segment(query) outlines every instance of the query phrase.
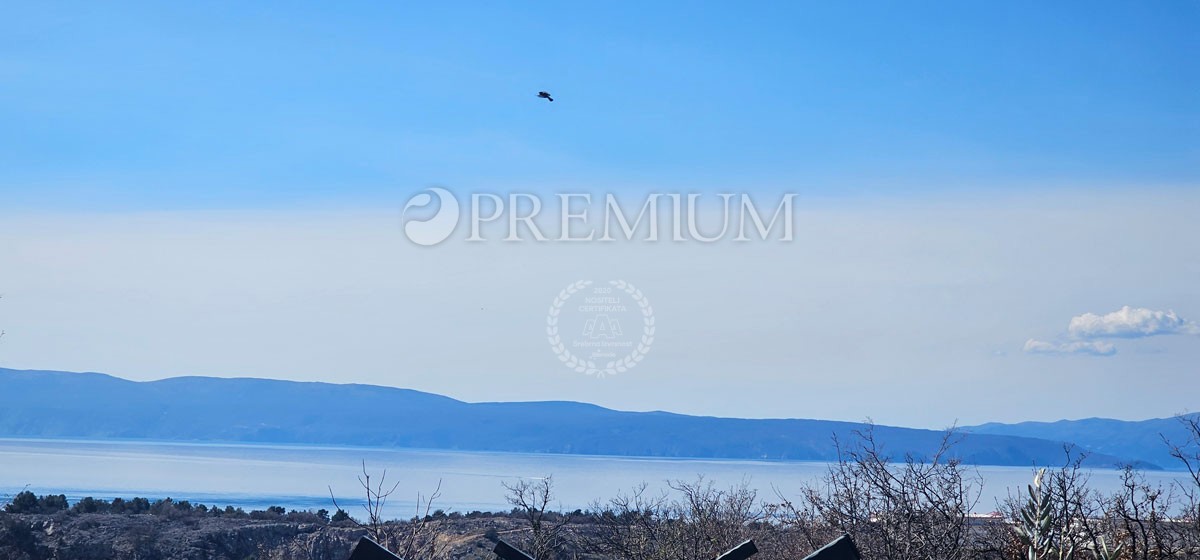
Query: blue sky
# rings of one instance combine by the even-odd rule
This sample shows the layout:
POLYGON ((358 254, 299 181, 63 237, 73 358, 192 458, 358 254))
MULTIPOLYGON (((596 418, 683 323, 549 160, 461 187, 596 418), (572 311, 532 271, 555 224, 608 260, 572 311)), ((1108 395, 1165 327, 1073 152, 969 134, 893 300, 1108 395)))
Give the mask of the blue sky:
POLYGON ((267 207, 391 200, 434 183, 465 190, 729 188, 859 193, 1060 186, 1117 187, 1194 184, 1200 169, 1200 5, 1183 1, 1146 3, 764 3, 736 8, 726 4, 568 3, 518 6, 410 3, 163 5, 28 4, 7 6, 0 31, 0 191, 11 205, 43 208, 150 209, 267 207), (541 88, 557 95, 553 106, 532 97, 541 88))
POLYGON ((0 367, 102 371, 138 380, 183 375, 251 376, 404 386, 471 400, 580 400, 617 408, 752 417, 810 417, 918 426, 1087 417, 1149 418, 1195 409, 1200 380, 1200 3, 1172 2, 719 3, 498 5, 413 3, 39 4, 7 5, 0 14, 0 295, 0 367), (409 197, 435 184, 459 193, 748 191, 765 197, 798 192, 794 243, 446 244, 419 248, 404 239, 399 215, 409 197), (646 291, 660 323, 653 352, 630 374, 600 381, 564 369, 546 343, 547 308, 565 284, 624 279, 646 291))

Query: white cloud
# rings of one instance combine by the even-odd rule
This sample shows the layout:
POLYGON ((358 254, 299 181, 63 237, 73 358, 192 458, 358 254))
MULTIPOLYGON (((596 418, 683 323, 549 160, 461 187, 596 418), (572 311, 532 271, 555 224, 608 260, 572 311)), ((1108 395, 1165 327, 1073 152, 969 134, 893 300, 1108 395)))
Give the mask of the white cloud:
POLYGON ((1107 338, 1137 338, 1169 334, 1200 334, 1200 325, 1180 317, 1173 311, 1157 311, 1149 309, 1124 306, 1120 310, 1103 315, 1088 313, 1072 318, 1067 331, 1073 338, 1082 339, 1107 338))
POLYGON ((1110 356, 1116 354, 1116 349, 1111 343, 1095 341, 1084 341, 1050 342, 1033 339, 1028 339, 1024 346, 1025 353, 1042 354, 1084 354, 1098 356, 1110 356))
POLYGON ((1162 311, 1124 306, 1117 311, 1103 315, 1087 313, 1072 318, 1069 323, 1065 342, 1052 342, 1030 339, 1024 345, 1024 352, 1038 354, 1084 354, 1098 356, 1110 356, 1116 353, 1115 345, 1099 339, 1116 338, 1137 338, 1173 334, 1200 334, 1200 324, 1179 317, 1174 311, 1162 311))

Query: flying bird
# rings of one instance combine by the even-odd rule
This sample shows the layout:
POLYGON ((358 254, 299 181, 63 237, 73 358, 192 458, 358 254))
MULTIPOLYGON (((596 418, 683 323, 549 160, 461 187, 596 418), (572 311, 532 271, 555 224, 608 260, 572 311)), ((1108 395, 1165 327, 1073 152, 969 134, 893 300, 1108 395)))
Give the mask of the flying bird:
POLYGON ((544 91, 539 91, 537 95, 538 98, 541 98, 546 99, 551 102, 555 101, 554 100, 551 95, 548 92, 544 91))

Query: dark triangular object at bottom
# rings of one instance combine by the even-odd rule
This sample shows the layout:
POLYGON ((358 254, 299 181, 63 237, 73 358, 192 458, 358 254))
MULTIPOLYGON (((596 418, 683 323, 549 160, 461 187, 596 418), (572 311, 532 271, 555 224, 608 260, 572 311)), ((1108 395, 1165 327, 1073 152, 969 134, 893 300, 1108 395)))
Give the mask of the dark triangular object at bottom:
POLYGON ((351 550, 350 555, 346 560, 403 560, 402 558, 390 552, 374 541, 363 535, 351 550))
POLYGON ((498 540, 493 551, 497 556, 504 560, 534 560, 531 556, 524 552, 514 547, 503 540, 498 540))
POLYGON ((753 540, 749 539, 723 554, 718 556, 716 560, 745 560, 759 552, 753 540))
POLYGON ((857 548, 848 533, 843 535, 804 558, 804 560, 861 560, 861 556, 857 548))

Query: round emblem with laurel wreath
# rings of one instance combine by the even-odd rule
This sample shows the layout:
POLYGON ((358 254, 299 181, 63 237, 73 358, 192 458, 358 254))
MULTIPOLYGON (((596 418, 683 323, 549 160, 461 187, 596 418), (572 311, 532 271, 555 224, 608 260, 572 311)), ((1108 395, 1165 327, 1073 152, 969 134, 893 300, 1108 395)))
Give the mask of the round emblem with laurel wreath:
POLYGON ((626 372, 644 359, 654 341, 655 331, 655 319, 652 306, 640 289, 623 280, 612 280, 605 284, 598 284, 587 279, 571 283, 561 290, 550 307, 547 319, 547 338, 554 353, 563 364, 574 371, 599 378, 626 372))

